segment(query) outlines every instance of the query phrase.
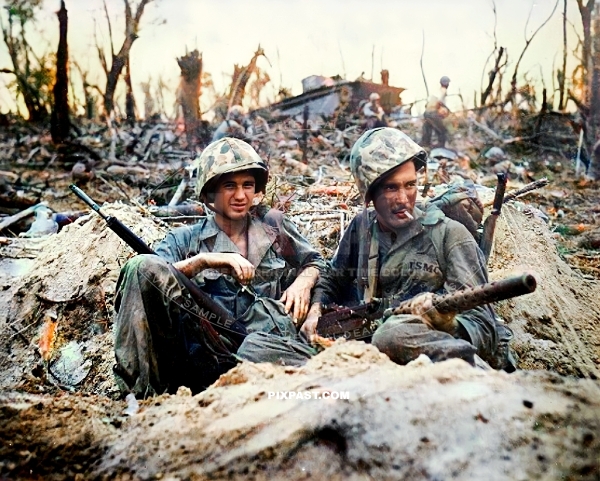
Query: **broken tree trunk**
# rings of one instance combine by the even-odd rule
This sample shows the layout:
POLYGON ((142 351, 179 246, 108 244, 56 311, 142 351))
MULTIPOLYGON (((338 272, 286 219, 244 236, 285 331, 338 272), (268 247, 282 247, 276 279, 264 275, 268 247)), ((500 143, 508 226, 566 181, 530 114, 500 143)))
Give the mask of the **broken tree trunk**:
POLYGON ((134 42, 138 37, 137 33, 140 20, 145 7, 151 0, 141 0, 134 16, 131 11, 129 0, 124 0, 125 4, 125 17, 126 25, 125 29, 126 33, 125 39, 118 53, 113 55, 111 68, 107 76, 107 81, 104 96, 104 105, 105 113, 108 117, 114 108, 114 96, 119 77, 129 57, 129 53, 134 42))
POLYGON ((126 101, 125 103, 127 120, 132 126, 136 119, 136 115, 135 112, 136 108, 135 103, 135 99, 133 93, 132 83, 131 78, 131 71, 129 54, 126 61, 125 70, 126 96, 126 101))
POLYGON ((248 65, 240 70, 237 76, 234 74, 229 102, 229 109, 234 105, 242 105, 245 94, 245 89, 251 75, 255 72, 257 60, 261 56, 265 56, 264 51, 259 45, 257 50, 248 65))
POLYGON ((498 51, 498 55, 497 55, 494 67, 488 74, 489 76, 489 81, 488 85, 485 90, 481 95, 481 101, 480 103, 481 107, 485 107, 488 98, 492 92, 493 86, 497 75, 501 67, 500 64, 502 57, 504 53, 504 47, 500 47, 498 51))
POLYGON ((51 135, 53 143, 58 144, 63 142, 68 136, 70 127, 68 97, 68 44, 67 40, 68 20, 68 14, 63 0, 61 3, 61 7, 57 14, 59 21, 59 40, 57 52, 56 67, 56 82, 53 89, 54 101, 51 117, 51 135))
POLYGON ((193 51, 180 58, 176 58, 181 71, 181 79, 179 91, 179 102, 183 112, 187 142, 190 149, 200 145, 201 141, 199 133, 200 117, 199 97, 201 89, 202 55, 196 50, 193 51))
MULTIPOLYGON (((596 4, 592 13, 593 31, 592 53, 589 74, 590 79, 589 82, 590 88, 588 89, 589 99, 589 103, 588 134, 588 139, 592 139, 592 142, 597 141, 599 136, 600 122, 600 5, 596 4)), ((588 175, 594 179, 600 179, 600 161, 593 155, 588 171, 588 175)), ((592 152, 592 148, 588 148, 588 152, 592 152)))

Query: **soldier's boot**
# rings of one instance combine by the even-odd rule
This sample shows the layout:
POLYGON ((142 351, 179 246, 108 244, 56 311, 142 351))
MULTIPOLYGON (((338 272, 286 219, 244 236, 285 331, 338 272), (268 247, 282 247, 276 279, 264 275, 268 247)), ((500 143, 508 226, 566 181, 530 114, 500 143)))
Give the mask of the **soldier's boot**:
POLYGON ((518 359, 510 344, 514 336, 513 331, 503 323, 496 321, 496 329, 498 338, 498 342, 496 350, 490 360, 490 364, 494 369, 503 370, 509 373, 516 372, 518 359))

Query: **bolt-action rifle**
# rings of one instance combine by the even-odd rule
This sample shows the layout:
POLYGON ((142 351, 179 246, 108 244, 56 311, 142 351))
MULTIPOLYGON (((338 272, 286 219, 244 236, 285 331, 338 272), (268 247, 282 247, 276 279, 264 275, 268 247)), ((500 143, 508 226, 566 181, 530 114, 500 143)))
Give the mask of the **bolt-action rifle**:
MULTIPOLYGON (((189 315, 199 320, 201 328, 210 339, 213 346, 219 348, 222 354, 227 355, 237 350, 247 333, 244 326, 232 319, 227 312, 209 296, 199 288, 181 272, 169 264, 169 269, 181 284, 185 287, 199 309, 192 308, 187 310, 189 315), (231 343, 231 346, 226 346, 220 333, 231 343)), ((104 219, 108 227, 138 254, 156 254, 140 237, 135 234, 117 218, 103 213, 98 205, 84 192, 72 183, 69 189, 104 219)))
POLYGON ((480 243, 480 247, 487 262, 490 256, 492 248, 495 229, 497 220, 500 215, 503 203, 507 180, 507 176, 504 172, 497 174, 497 184, 491 213, 484 222, 482 235, 480 243))
MULTIPOLYGON (((364 303, 354 307, 347 307, 333 306, 324 308, 317 325, 317 335, 328 338, 364 339, 370 337, 380 324, 377 320, 386 319, 392 315, 412 313, 408 307, 409 301, 405 301, 400 304, 384 310, 383 307, 384 303, 382 299, 376 299, 368 303, 364 303)), ((479 306, 531 293, 536 290, 536 280, 532 274, 523 274, 442 295, 433 295, 433 306, 439 313, 459 313, 479 306)))

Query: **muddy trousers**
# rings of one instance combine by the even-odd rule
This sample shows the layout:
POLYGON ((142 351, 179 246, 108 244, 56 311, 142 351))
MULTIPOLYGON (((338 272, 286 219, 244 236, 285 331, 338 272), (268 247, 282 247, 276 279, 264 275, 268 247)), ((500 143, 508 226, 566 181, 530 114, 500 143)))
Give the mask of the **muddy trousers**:
POLYGON ((116 381, 123 393, 133 392, 136 396, 141 398, 165 392, 175 393, 179 386, 187 386, 196 394, 214 382, 218 377, 236 364, 235 357, 217 352, 193 318, 188 314, 194 305, 186 289, 181 286, 169 269, 167 262, 155 255, 138 255, 127 262, 121 271, 116 290, 115 349, 116 364, 114 370, 116 381))
POLYGON ((397 364, 406 364, 422 354, 427 356, 434 362, 455 358, 462 359, 475 366, 475 358, 476 348, 470 343, 465 340, 456 338, 445 332, 433 330, 423 323, 420 317, 409 315, 396 315, 387 319, 385 323, 376 330, 372 339, 372 344, 397 364))
POLYGON ((432 133, 435 131, 438 143, 435 145, 438 147, 445 147, 447 136, 447 130, 442 119, 437 112, 424 112, 424 118, 421 145, 425 147, 431 147, 432 133))
MULTIPOLYGON (((434 363, 453 358, 460 358, 475 366, 476 347, 462 339, 457 339, 447 333, 430 329, 423 323, 419 317, 408 315, 400 315, 391 317, 375 331, 371 343, 396 363, 404 365, 423 354, 427 355, 434 363)), ((269 362, 281 364, 298 366, 303 364, 317 352, 305 349, 303 343, 263 333, 254 333, 246 337, 238 352, 238 357, 253 362, 269 362)))

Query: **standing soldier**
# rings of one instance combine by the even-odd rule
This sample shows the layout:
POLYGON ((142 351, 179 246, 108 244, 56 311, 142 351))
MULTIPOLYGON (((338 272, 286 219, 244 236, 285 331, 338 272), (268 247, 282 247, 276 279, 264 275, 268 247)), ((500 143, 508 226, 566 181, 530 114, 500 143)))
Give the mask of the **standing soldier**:
POLYGON ((440 80, 441 87, 439 96, 430 96, 428 100, 424 114, 424 119, 421 146, 431 148, 432 133, 435 132, 437 137, 437 143, 435 147, 445 147, 447 136, 447 130, 443 121, 449 114, 449 109, 445 106, 445 101, 450 80, 447 76, 443 76, 440 80))

